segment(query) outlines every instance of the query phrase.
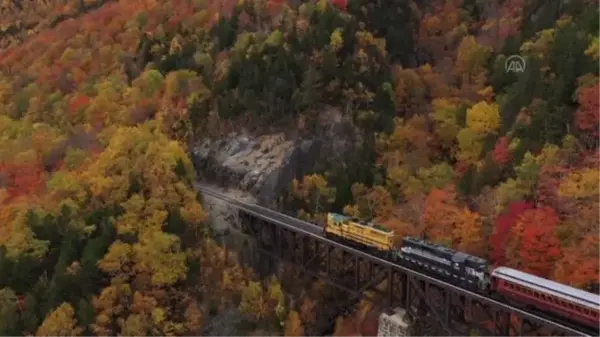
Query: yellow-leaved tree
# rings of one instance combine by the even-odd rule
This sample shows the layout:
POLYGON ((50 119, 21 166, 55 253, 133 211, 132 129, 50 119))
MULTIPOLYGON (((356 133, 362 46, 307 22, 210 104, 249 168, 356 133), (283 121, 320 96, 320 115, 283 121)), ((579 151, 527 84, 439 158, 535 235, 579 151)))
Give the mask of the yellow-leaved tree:
POLYGON ((329 211, 331 205, 335 200, 336 191, 335 188, 329 187, 326 179, 322 175, 316 174, 304 176, 301 181, 294 179, 291 185, 291 197, 295 199, 300 204, 298 208, 300 213, 306 215, 305 218, 314 218, 320 214, 329 211))
POLYGON ((451 148, 460 129, 459 122, 459 114, 460 106, 458 101, 449 99, 441 98, 439 99, 434 99, 432 103, 433 105, 433 111, 429 114, 435 123, 435 127, 434 132, 440 140, 443 147, 451 148))
POLYGON ((493 103, 488 103, 484 101, 481 101, 467 110, 467 116, 466 123, 467 127, 474 131, 476 133, 481 136, 485 136, 491 133, 495 133, 499 129, 501 120, 500 119, 499 108, 497 104, 493 103))
POLYGON ((65 302, 63 303, 57 308, 49 313, 39 327, 36 333, 37 336, 78 336, 83 332, 82 328, 77 326, 77 321, 75 317, 75 312, 73 308, 70 304, 65 302))
POLYGON ((82 180, 86 182, 92 193, 92 204, 120 205, 125 208, 125 213, 116 221, 117 232, 141 235, 147 232, 161 229, 168 210, 179 209, 184 220, 193 228, 198 228, 207 217, 196 197, 196 193, 192 185, 195 175, 192 164, 180 143, 169 139, 151 123, 136 127, 125 127, 117 129, 103 152, 82 174, 82 180), (132 194, 132 190, 137 192, 132 194))

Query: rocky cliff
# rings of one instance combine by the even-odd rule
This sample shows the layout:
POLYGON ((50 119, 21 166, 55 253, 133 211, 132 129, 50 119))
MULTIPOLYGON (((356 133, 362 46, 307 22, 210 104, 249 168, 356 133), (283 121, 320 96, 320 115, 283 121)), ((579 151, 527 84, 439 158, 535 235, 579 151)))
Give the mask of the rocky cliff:
POLYGON ((260 204, 272 206, 282 191, 287 188, 293 179, 315 171, 317 165, 329 161, 340 160, 353 152, 360 140, 351 122, 342 118, 338 110, 329 110, 320 114, 317 129, 311 137, 291 137, 281 133, 253 136, 243 132, 230 134, 226 137, 215 140, 204 140, 192 148, 191 155, 200 179, 251 193, 260 204))

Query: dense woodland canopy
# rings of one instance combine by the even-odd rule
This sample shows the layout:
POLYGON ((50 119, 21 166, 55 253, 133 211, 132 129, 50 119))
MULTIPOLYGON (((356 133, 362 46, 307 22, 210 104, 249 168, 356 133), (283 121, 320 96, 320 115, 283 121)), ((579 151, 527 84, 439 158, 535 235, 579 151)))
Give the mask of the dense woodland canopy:
POLYGON ((205 320, 217 310, 232 303, 258 323, 268 317, 285 323, 286 335, 302 335, 309 330, 311 303, 295 308, 285 308, 281 286, 276 279, 261 282, 234 262, 208 236, 207 216, 192 185, 195 173, 185 148, 202 137, 218 137, 242 122, 257 132, 277 128, 294 128, 309 138, 323 109, 336 106, 354 124, 362 140, 360 151, 343 163, 324 163, 319 171, 293 182, 287 204, 302 216, 317 220, 330 209, 373 220, 395 230, 399 239, 404 235, 419 235, 473 254, 584 289, 598 289, 599 163, 598 7, 596 1, 496 0, 379 1, 345 0, 292 3, 258 0, 233 2, 208 0, 36 1, 0 1, 0 331, 0 335, 155 334, 200 334, 205 320), (524 73, 506 73, 504 60, 514 53, 524 56, 528 64, 524 73))

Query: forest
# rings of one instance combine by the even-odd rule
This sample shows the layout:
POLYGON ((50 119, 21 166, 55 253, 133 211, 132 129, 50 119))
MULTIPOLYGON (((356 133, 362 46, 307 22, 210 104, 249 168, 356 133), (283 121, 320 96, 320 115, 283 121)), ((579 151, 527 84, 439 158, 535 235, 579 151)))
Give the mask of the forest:
MULTIPOLYGON (((316 306, 310 299, 288 302, 279 279, 261 280, 213 241, 208 215, 193 184, 197 177, 187 149, 200 138, 218 138, 243 125, 252 134, 292 129, 301 137, 310 137, 317 126, 321 110, 337 107, 360 134, 360 151, 343 163, 324 159, 312 174, 293 180, 281 206, 315 222, 327 211, 343 212, 394 229, 399 242, 404 235, 419 236, 509 266, 597 293, 599 281, 599 32, 597 0, 491 0, 321 0, 315 1, 251 0, 229 1, 203 0, 70 0, 0 1, 0 335, 199 335, 216 312, 235 306, 261 334, 299 336, 310 333, 316 306), (513 54, 527 61, 523 72, 507 72, 506 61, 513 54)), ((337 335, 355 334, 357 322, 338 325, 337 335)))

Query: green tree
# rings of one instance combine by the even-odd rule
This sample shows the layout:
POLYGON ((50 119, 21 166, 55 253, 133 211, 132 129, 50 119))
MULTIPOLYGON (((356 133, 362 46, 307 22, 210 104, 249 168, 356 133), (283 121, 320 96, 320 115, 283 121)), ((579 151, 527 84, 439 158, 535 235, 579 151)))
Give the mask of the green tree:
POLYGON ((15 293, 9 288, 0 289, 0 333, 6 336, 17 335, 19 334, 18 327, 18 317, 16 303, 17 305, 17 297, 15 293))

